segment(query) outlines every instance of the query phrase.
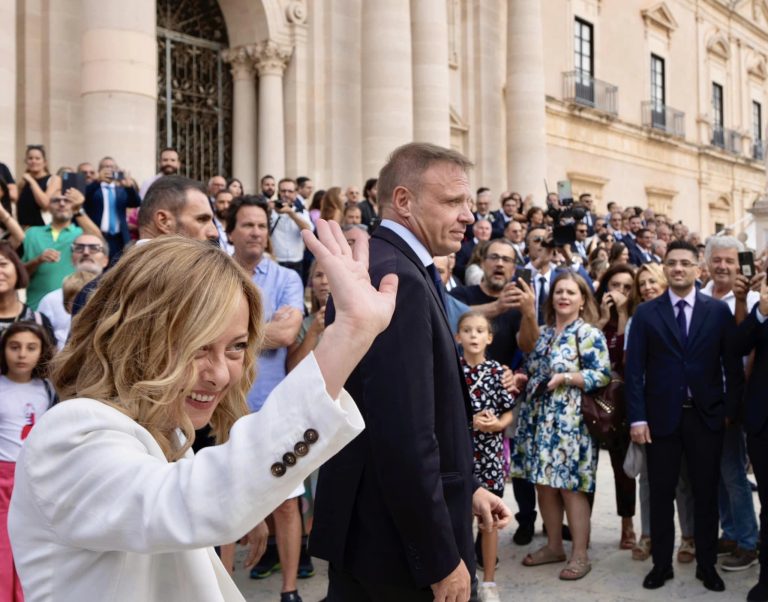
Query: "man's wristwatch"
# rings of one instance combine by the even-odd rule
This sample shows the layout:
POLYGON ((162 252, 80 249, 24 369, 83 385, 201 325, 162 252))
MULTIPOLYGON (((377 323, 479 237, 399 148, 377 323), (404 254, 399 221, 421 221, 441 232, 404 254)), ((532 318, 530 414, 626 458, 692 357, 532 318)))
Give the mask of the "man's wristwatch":
POLYGON ((83 216, 84 214, 82 210, 83 209, 81 209, 74 213, 73 214, 73 219, 76 219, 83 216))
POLYGON ((573 378, 571 374, 569 373, 565 373, 563 374, 564 378, 564 382, 566 386, 571 386, 573 378))

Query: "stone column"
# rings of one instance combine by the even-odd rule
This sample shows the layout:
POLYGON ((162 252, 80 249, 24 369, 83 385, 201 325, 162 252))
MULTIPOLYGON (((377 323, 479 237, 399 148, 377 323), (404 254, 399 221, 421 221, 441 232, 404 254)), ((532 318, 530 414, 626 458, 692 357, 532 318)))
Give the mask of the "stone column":
POLYGON ((17 29, 16 25, 17 19, 17 2, 6 0, 0 3, 0 20, 3 24, 4 33, 0 38, 0 81, 4 82, 2 97, 0 101, 0 150, 0 161, 6 164, 12 171, 16 179, 20 178, 16 163, 16 134, 17 80, 17 29))
POLYGON ((364 178, 377 174, 394 148, 413 139, 413 97, 412 78, 410 4, 409 0, 364 1, 362 13, 362 146, 364 178))
POLYGON ((268 174, 278 179, 285 177, 285 137, 283 75, 291 55, 291 49, 270 40, 255 45, 254 58, 259 77, 258 112, 258 154, 259 178, 268 174))
POLYGON ((413 77, 413 140, 435 143, 446 147, 450 146, 450 113, 449 109, 450 89, 448 55, 448 29, 446 0, 419 0, 411 2, 411 22, 413 77))
POLYGON ((230 64, 233 78, 233 147, 232 176, 236 177, 242 181, 244 190, 250 193, 259 192, 257 170, 257 132, 256 128, 257 106, 255 79, 255 71, 252 55, 254 51, 254 46, 241 46, 223 51, 223 60, 230 64))
POLYGON ((111 155, 139 181, 156 173, 157 44, 156 39, 156 6, 154 1, 136 3, 127 10, 125 5, 116 2, 106 3, 96 0, 82 0, 81 91, 83 118, 84 159, 95 162, 105 155, 111 155))
POLYGON ((542 14, 540 0, 507 0, 507 32, 506 107, 507 159, 508 187, 518 191, 524 196, 532 192, 537 200, 544 198, 544 179, 546 175, 546 156, 545 93, 542 14))

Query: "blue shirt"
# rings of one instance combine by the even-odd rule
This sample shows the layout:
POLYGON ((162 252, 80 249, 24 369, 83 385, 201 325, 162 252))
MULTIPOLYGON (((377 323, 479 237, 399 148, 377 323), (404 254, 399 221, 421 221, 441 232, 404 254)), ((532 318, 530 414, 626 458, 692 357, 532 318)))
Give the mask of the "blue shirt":
MULTIPOLYGON (((259 288, 262 295, 264 323, 269 322, 277 310, 284 306, 294 307, 304 314, 304 292, 301 279, 295 271, 283 267, 265 255, 256 267, 251 279, 259 288)), ((270 393, 286 376, 285 366, 287 354, 287 347, 275 349, 264 349, 258 357, 256 379, 247 397, 248 406, 253 412, 259 411, 270 393)))

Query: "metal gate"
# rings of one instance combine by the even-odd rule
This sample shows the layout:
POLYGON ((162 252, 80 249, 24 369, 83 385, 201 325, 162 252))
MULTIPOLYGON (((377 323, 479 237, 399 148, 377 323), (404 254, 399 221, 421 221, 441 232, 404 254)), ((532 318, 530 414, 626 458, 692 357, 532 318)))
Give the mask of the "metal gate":
POLYGON ((205 182, 213 175, 229 176, 231 165, 231 131, 232 83, 229 71, 222 61, 221 52, 226 46, 226 28, 221 17, 217 28, 215 17, 221 15, 215 3, 197 0, 182 2, 167 0, 158 2, 158 71, 157 156, 164 147, 173 147, 178 151, 182 164, 181 174, 205 182), (193 33, 204 36, 214 30, 219 38, 225 36, 223 41, 208 39, 191 35, 189 29, 195 23, 206 23, 202 28, 194 28, 193 33), (193 13, 191 18, 182 18, 179 12, 180 4, 193 13), (210 15, 213 9, 219 15, 210 15))

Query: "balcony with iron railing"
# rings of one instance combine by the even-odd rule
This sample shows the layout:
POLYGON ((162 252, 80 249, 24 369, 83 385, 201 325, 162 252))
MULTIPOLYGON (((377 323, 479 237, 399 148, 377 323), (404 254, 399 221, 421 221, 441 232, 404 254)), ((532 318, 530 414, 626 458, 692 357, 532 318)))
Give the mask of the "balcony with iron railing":
POLYGON ((583 106, 589 107, 612 116, 618 116, 618 87, 595 78, 584 71, 563 72, 563 97, 564 101, 583 106))
POLYGON ((685 138, 685 113, 675 109, 666 105, 658 103, 654 101, 646 101, 641 103, 642 113, 642 123, 644 127, 648 127, 676 137, 685 138))
POLYGON ((713 146, 719 147, 727 152, 738 155, 742 154, 742 135, 738 132, 734 130, 728 129, 715 125, 712 130, 712 138, 711 142, 713 146))

